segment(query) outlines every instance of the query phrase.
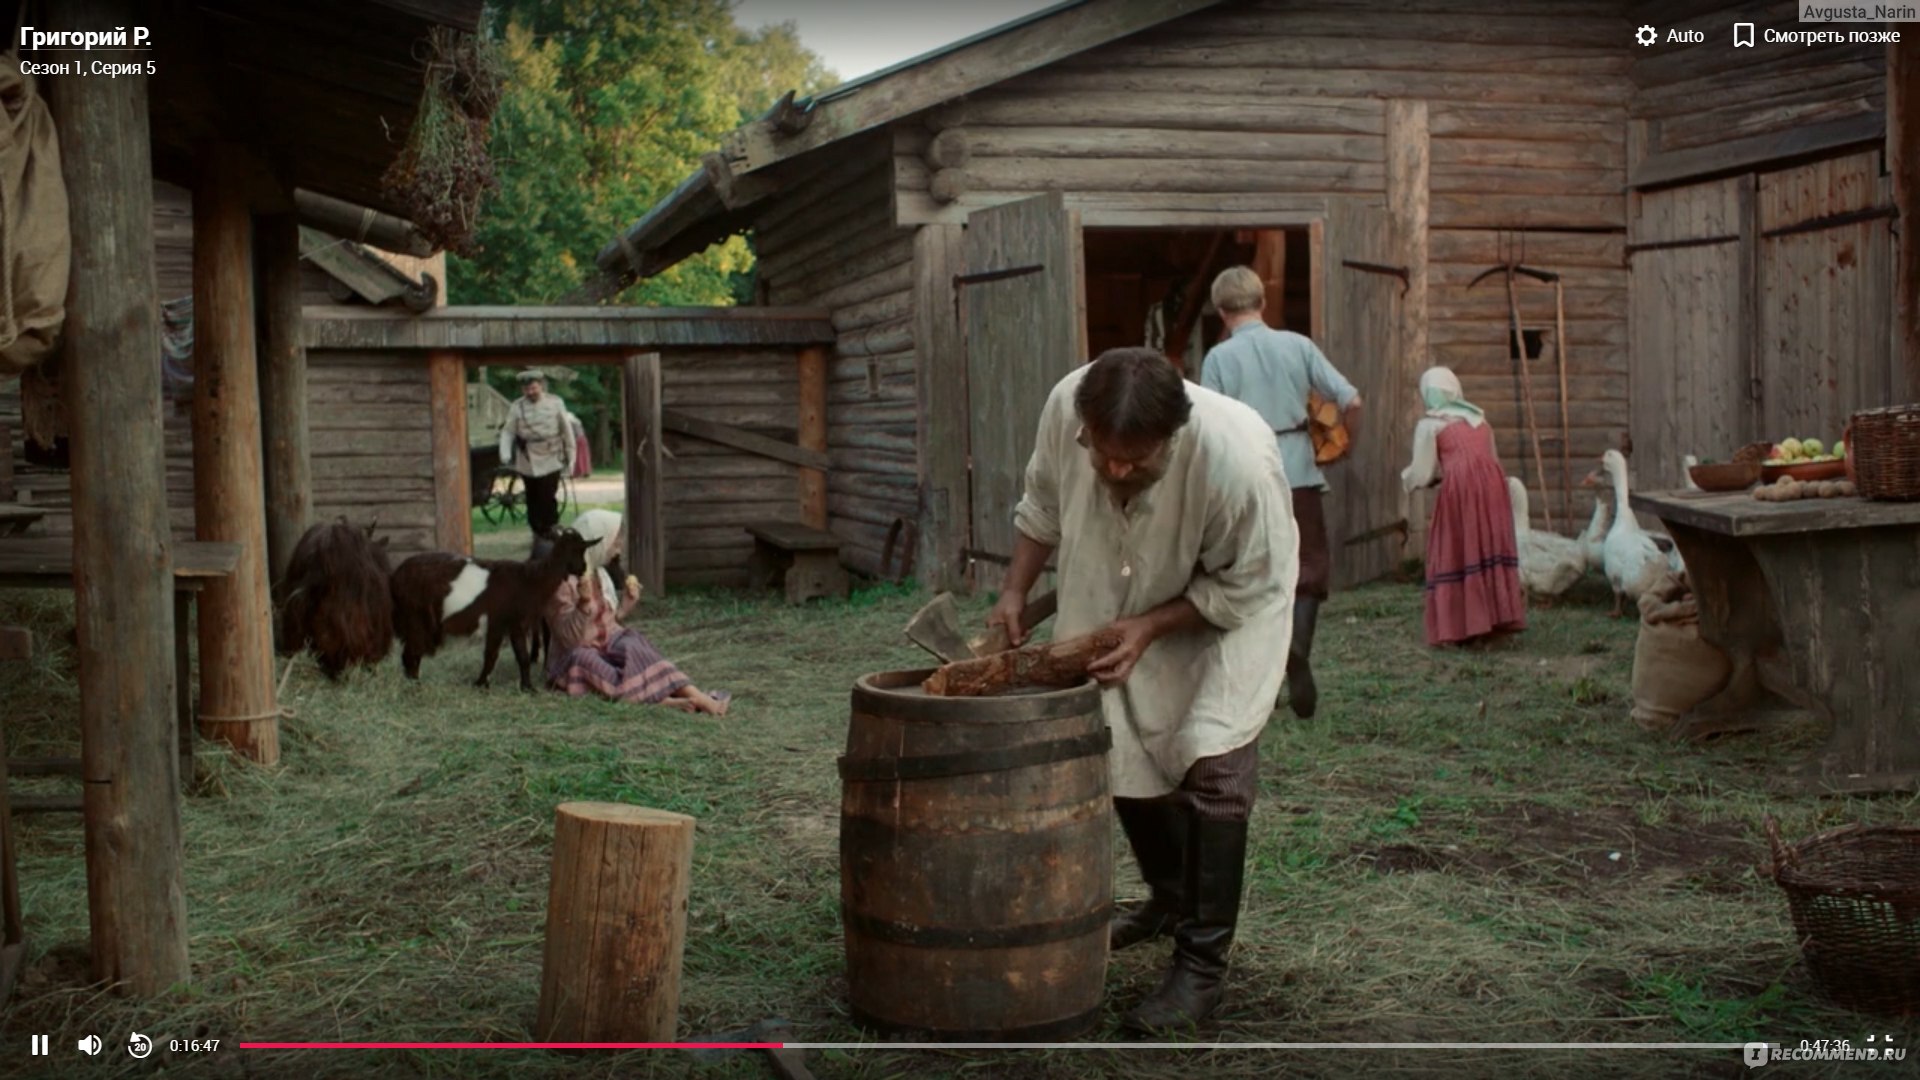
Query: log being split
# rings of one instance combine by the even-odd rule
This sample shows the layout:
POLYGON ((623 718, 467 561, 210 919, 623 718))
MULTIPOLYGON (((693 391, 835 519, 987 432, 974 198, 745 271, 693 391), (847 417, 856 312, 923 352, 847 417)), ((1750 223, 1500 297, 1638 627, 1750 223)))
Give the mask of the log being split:
POLYGON ((1118 647, 1122 636, 1116 631, 1105 629, 1094 633, 1060 641, 1032 645, 971 660, 953 662, 939 668, 921 684, 926 693, 937 696, 982 696, 1028 687, 1072 687, 1087 677, 1087 667, 1092 661, 1118 647))

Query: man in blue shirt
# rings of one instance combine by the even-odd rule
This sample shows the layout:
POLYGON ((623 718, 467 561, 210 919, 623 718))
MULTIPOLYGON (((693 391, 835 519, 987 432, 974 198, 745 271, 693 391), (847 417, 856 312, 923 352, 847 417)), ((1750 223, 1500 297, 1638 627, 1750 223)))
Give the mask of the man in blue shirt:
POLYGON ((1328 485, 1316 461, 1308 423, 1308 398, 1311 391, 1337 404, 1351 436, 1357 437, 1359 414, 1363 403, 1359 393, 1307 336, 1267 327, 1262 318, 1266 287, 1254 270, 1241 265, 1221 272, 1212 284, 1211 298, 1230 335, 1205 354, 1200 384, 1253 407, 1275 433, 1299 528, 1300 572, 1296 593, 1293 634, 1286 664, 1289 704, 1297 716, 1312 717, 1317 706, 1317 691, 1309 664, 1319 606, 1330 592, 1331 560, 1321 499, 1328 485))

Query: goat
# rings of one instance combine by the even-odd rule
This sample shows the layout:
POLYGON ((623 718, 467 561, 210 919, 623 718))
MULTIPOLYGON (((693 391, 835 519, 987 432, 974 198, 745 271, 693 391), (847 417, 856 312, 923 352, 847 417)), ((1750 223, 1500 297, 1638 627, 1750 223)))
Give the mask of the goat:
POLYGON ((402 662, 406 677, 417 680, 421 658, 435 654, 447 635, 471 635, 485 629, 485 656, 476 686, 487 687, 504 637, 510 641, 520 670, 522 691, 533 691, 528 643, 529 630, 540 622, 543 607, 565 578, 585 572, 585 551, 594 543, 570 528, 554 529, 551 549, 542 556, 524 561, 475 559, 444 552, 423 553, 405 560, 393 574, 391 589, 396 626, 403 645, 402 662))
POLYGON ((287 569, 274 591, 279 617, 276 629, 280 653, 287 656, 311 647, 324 674, 335 681, 353 664, 372 666, 383 660, 391 649, 394 634, 393 611, 389 582, 392 572, 386 550, 387 536, 373 541, 374 523, 361 530, 340 519, 338 523, 315 525, 305 532, 290 555, 287 569))
MULTIPOLYGON (((543 656, 551 656, 551 629, 544 618, 537 618, 531 631, 529 649, 532 663, 537 666, 543 656)), ((528 558, 530 561, 540 559, 552 550, 553 542, 551 536, 535 536, 528 558)), ((624 571, 621 556, 616 552, 606 564, 605 569, 613 581, 618 583, 624 580, 624 571)))

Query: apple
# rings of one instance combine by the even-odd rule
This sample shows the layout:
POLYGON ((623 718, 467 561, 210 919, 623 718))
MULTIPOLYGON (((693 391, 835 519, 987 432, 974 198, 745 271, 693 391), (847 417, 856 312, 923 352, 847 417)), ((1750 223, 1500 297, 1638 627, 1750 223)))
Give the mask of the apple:
POLYGON ((1824 453, 1824 447, 1821 441, 1817 439, 1807 439, 1801 441, 1802 452, 1811 458, 1820 458, 1824 453))
POLYGON ((1834 455, 1837 460, 1844 460, 1847 455, 1847 444, 1843 442, 1836 445, 1834 449, 1834 455))
POLYGON ((1802 450, 1802 444, 1798 438, 1790 437, 1779 444, 1783 456, 1790 459, 1800 457, 1802 450))

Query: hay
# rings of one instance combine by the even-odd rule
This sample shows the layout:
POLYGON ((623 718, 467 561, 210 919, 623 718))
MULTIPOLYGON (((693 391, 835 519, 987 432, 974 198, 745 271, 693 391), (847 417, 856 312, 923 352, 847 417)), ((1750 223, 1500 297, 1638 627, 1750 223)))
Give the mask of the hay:
POLYGON ((490 120, 501 99, 507 68, 496 42, 435 25, 425 43, 423 91, 404 147, 382 176, 382 188, 405 209, 405 215, 436 245, 464 257, 479 254, 472 240, 483 199, 499 185, 488 148, 490 120))
MULTIPOLYGON (((203 790, 183 804, 193 987, 155 1002, 130 1003, 86 986, 84 874, 78 820, 44 815, 20 819, 30 956, 8 1029, 51 1032, 59 1044, 92 1032, 190 1034, 197 1024, 226 1039, 516 1040, 528 1037, 537 998, 553 804, 570 798, 611 799, 682 810, 698 817, 679 1034, 693 1038, 780 1015, 806 1040, 860 1040, 846 1019, 839 917, 835 756, 844 748, 848 688, 860 673, 925 666, 900 629, 925 597, 877 589, 850 602, 797 608, 731 593, 680 592, 642 604, 640 625, 701 684, 736 692, 726 719, 470 688, 479 649, 451 645, 408 685, 393 662, 330 687, 305 658, 291 672, 282 767, 267 771, 204 750, 203 790)), ((1750 866, 1763 853, 1754 825, 1771 808, 1791 835, 1843 820, 1920 821, 1915 799, 1774 799, 1765 788, 1771 772, 1817 743, 1818 732, 1736 740, 1702 750, 1648 739, 1625 716, 1633 628, 1571 602, 1540 612, 1516 649, 1486 655, 1421 647, 1417 590, 1384 586, 1334 598, 1322 615, 1322 709, 1308 722, 1280 713, 1264 737, 1245 914, 1218 1038, 1231 1041, 1738 1041, 1751 1031, 1773 1041, 1862 1036, 1862 1021, 1821 1003, 1803 977, 1784 901, 1750 866), (1574 694, 1583 678, 1612 695, 1574 694)), ((814 1061, 822 1077, 1163 1077, 1588 1075, 1596 1054, 1398 1051, 909 1054, 875 1048, 814 1061)), ((698 1070, 681 1054, 285 1055, 247 1053, 254 1076, 765 1076, 765 1063, 746 1055, 698 1070)), ((0 669, 15 756, 75 752, 75 694, 64 648, 53 644, 22 670, 0 669)), ((1115 955, 1101 1037, 1117 1037, 1117 1016, 1156 984, 1167 955, 1159 943, 1115 955)), ((1731 1065, 1731 1052, 1620 1052, 1599 1066, 1609 1076, 1695 1075, 1731 1065)), ((28 621, 44 641, 70 624, 69 602, 56 594, 0 591, 0 621, 28 621)), ((1143 892, 1117 835, 1120 895, 1143 892)), ((1920 1041, 1920 1028, 1893 1026, 1902 1046, 1920 1041)), ((983 618, 987 596, 963 603, 966 618, 983 618)))

